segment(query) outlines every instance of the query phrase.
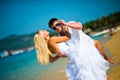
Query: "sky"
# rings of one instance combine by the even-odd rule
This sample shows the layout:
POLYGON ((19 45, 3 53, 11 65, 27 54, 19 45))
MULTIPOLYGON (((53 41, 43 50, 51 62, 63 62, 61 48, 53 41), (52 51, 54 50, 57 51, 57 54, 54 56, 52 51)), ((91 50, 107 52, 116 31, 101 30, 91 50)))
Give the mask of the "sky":
POLYGON ((101 17, 102 16, 107 16, 112 13, 120 11, 120 0, 0 0, 0 39, 2 39, 12 34, 20 35, 32 33, 38 31, 36 30, 45 29, 49 29, 48 27, 48 23, 50 19, 54 17, 55 18, 62 19, 60 20, 65 20, 66 22, 71 21, 75 21, 80 22, 83 24, 88 21, 95 20, 101 17))

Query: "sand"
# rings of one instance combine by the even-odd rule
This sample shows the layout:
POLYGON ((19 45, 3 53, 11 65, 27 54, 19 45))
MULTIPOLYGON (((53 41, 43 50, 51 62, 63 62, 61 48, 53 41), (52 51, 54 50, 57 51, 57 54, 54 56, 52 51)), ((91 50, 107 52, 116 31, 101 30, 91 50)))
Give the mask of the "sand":
POLYGON ((112 56, 113 59, 115 63, 111 65, 111 66, 108 72, 108 77, 109 75, 110 80, 120 80, 120 31, 116 32, 111 38, 112 39, 110 39, 105 43, 105 47, 111 52, 112 56))
MULTIPOLYGON (((67 58, 61 58, 60 61, 56 61, 59 63, 57 64, 53 67, 44 72, 37 78, 34 80, 68 80, 66 76, 66 72, 65 71, 67 64, 67 58)), ((47 65, 46 64, 46 66, 47 66, 47 65)))

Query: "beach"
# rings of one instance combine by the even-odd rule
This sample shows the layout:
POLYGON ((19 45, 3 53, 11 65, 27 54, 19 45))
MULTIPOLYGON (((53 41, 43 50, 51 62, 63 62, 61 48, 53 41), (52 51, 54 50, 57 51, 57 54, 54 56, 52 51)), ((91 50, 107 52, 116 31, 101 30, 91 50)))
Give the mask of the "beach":
MULTIPOLYGON (((34 80, 68 80, 66 76, 66 72, 65 71, 67 64, 67 58, 62 58, 58 61, 60 62, 56 61, 57 62, 59 63, 55 64, 57 65, 49 69, 44 72, 37 78, 34 80)), ((47 66, 47 65, 46 64, 46 66, 47 66)))
POLYGON ((116 32, 105 44, 105 47, 109 50, 112 55, 112 57, 115 63, 111 65, 111 66, 108 72, 108 77, 109 75, 110 80, 120 80, 120 31, 116 32))
MULTIPOLYGON (((65 70, 67 66, 67 58, 61 58, 57 60, 53 63, 45 64, 47 65, 38 64, 36 56, 36 54, 35 50, 31 50, 33 51, 30 51, 15 55, 12 55, 8 57, 0 58, 0 80, 68 80, 66 76, 66 72, 65 70)), ((100 41, 108 55, 110 55, 111 59, 112 57, 115 63, 114 64, 110 64, 110 69, 108 71, 109 80, 120 80, 120 55, 119 53, 120 47, 119 43, 120 45, 120 31, 118 31, 112 36, 110 36, 109 33, 103 35, 95 36, 94 39, 96 39, 100 41)))

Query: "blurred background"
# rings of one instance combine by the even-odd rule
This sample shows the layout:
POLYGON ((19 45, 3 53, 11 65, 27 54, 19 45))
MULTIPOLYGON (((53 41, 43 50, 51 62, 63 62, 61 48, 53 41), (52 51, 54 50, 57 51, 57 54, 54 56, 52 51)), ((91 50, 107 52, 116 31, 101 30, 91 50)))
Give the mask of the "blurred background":
POLYGON ((95 39, 98 39, 102 43, 104 48, 109 55, 114 59, 116 63, 111 65, 111 69, 107 72, 111 79, 109 80, 119 80, 120 78, 120 64, 119 66, 120 60, 120 46, 117 44, 120 44, 119 40, 120 40, 120 9, 119 4, 120 6, 120 0, 0 0, 0 80, 47 80, 45 79, 54 80, 59 80, 54 77, 54 75, 49 75, 48 73, 52 72, 57 75, 59 74, 62 76, 56 76, 61 80, 66 80, 65 73, 66 61, 68 60, 61 59, 54 63, 46 65, 41 65, 37 63, 36 57, 36 53, 34 49, 34 44, 33 40, 34 34, 37 30, 44 29, 48 30, 51 34, 56 34, 48 27, 48 23, 50 19, 54 17, 59 19, 64 20, 67 22, 70 21, 74 21, 81 22, 83 25, 83 31, 90 36, 95 39), (47 77, 44 76, 47 75, 47 77), (58 64, 60 63, 61 65, 58 64), (117 74, 112 74, 115 73, 117 74))

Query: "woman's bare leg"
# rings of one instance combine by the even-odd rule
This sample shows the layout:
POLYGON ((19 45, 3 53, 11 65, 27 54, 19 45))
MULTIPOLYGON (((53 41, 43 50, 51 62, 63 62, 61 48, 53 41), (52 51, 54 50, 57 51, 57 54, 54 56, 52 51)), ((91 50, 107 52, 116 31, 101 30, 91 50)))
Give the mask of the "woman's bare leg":
POLYGON ((95 40, 94 42, 96 47, 104 57, 105 59, 109 61, 109 62, 113 64, 114 62, 106 53, 102 46, 98 40, 95 40))

